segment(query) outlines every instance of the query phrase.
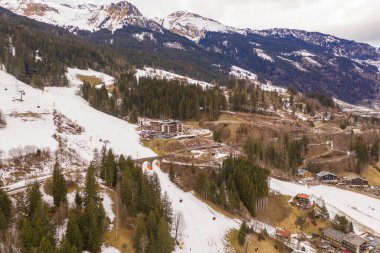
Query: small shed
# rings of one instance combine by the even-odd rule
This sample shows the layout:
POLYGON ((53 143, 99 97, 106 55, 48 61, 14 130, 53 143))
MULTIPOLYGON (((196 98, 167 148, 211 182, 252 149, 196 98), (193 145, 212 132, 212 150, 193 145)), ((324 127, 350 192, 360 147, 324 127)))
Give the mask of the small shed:
POLYGON ((326 171, 322 171, 317 174, 317 179, 322 182, 336 182, 337 180, 337 176, 334 174, 326 171))
POLYGON ((314 174, 311 172, 306 168, 299 168, 298 171, 298 176, 303 178, 306 179, 312 179, 314 178, 314 174))
POLYGON ((368 186, 369 184, 368 180, 363 177, 357 176, 347 176, 349 177, 344 177, 342 180, 343 183, 347 185, 356 186, 368 186))

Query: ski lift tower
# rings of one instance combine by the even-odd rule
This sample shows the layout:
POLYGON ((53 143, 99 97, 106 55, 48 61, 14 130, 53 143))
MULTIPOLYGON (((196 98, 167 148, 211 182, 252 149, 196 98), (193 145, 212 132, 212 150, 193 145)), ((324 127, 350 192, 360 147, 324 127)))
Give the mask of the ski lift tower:
POLYGON ((20 93, 20 101, 23 101, 23 95, 25 95, 25 91, 23 90, 19 90, 18 93, 20 93))

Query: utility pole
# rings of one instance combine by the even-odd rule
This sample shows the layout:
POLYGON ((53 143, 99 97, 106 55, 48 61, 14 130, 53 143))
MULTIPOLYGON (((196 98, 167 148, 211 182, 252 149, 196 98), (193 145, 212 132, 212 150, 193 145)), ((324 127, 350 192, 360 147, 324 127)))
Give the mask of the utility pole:
POLYGON ((245 249, 244 253, 247 253, 248 247, 248 242, 247 240, 245 249))
POLYGON ((116 189, 115 200, 116 202, 116 215, 114 223, 115 221, 115 235, 117 241, 119 236, 118 232, 119 218, 119 200, 118 195, 120 192, 120 188, 119 184, 117 184, 116 189))

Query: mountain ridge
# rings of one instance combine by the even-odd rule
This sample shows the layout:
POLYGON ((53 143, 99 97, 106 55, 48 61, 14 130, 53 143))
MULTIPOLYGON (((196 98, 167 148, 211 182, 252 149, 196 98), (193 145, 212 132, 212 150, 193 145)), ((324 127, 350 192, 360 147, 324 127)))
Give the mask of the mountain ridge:
POLYGON ((127 55, 130 62, 141 67, 147 66, 160 68, 207 82, 217 82, 223 85, 230 75, 231 69, 235 66, 254 73, 262 83, 270 82, 283 87, 294 87, 303 92, 320 91, 346 101, 356 103, 364 99, 377 99, 380 83, 380 53, 378 49, 367 44, 343 39, 330 35, 293 29, 278 28, 266 30, 243 29, 226 26, 215 20, 203 17, 197 14, 184 11, 175 12, 164 18, 147 18, 132 4, 126 1, 110 4, 61 4, 47 0, 0 0, 0 5, 19 15, 25 16, 38 21, 59 26, 91 42, 120 50, 127 55), (32 8, 34 3, 38 7, 32 8))

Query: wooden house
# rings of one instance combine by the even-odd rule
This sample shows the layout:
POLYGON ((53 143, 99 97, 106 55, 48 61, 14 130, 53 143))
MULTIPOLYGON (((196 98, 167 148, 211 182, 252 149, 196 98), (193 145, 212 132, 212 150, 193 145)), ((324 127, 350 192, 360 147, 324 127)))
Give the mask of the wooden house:
POLYGON ((323 171, 320 172, 316 175, 318 180, 322 182, 328 182, 326 183, 336 182, 337 180, 337 176, 334 174, 329 172, 323 171))
POLYGON ((311 206, 310 197, 309 195, 300 193, 301 194, 297 194, 294 198, 294 201, 297 206, 304 208, 310 208, 311 206))

